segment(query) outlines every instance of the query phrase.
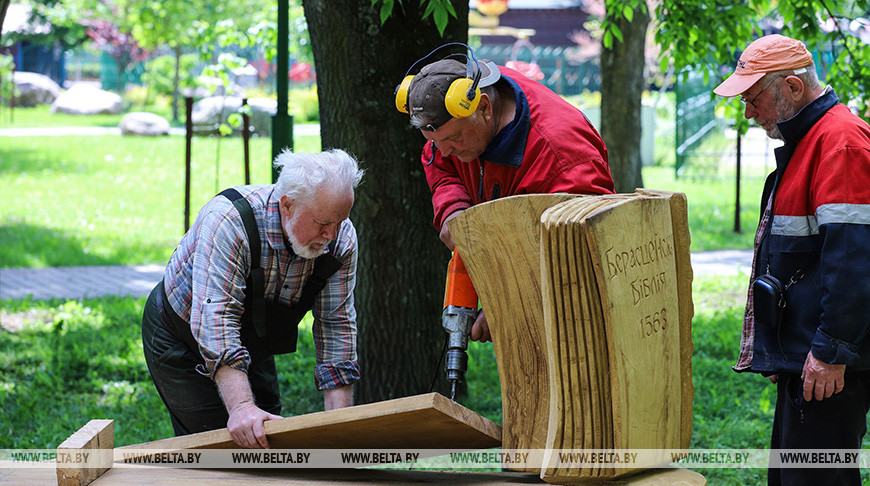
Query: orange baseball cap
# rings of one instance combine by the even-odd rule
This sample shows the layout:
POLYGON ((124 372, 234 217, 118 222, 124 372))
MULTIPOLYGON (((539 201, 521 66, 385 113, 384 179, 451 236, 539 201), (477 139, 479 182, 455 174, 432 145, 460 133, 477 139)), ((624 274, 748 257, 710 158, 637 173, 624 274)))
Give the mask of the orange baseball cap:
POLYGON ((733 74, 713 90, 715 94, 726 97, 738 96, 747 90, 767 73, 792 69, 799 70, 808 66, 814 62, 811 54, 802 42, 779 34, 772 34, 760 38, 751 43, 744 51, 737 62, 736 68, 733 74))

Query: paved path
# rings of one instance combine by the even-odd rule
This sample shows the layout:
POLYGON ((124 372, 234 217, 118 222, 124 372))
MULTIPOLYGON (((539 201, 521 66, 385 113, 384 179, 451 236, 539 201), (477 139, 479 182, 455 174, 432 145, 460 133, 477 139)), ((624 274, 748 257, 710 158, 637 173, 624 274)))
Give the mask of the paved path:
POLYGON ((39 269, 17 268, 0 268, 0 299, 23 299, 29 296, 36 300, 45 300, 53 298, 68 299, 94 298, 113 295, 138 297, 147 295, 163 277, 164 265, 141 265, 137 266, 96 266, 74 267, 54 267, 39 269))
MULTIPOLYGON (((164 267, 160 265, 139 265, 137 266, 97 266, 75 267, 55 267, 40 269, 16 268, 0 268, 0 300, 9 299, 17 300, 29 297, 35 300, 96 298, 106 296, 125 296, 138 297, 147 296, 153 287, 162 279, 164 267)), ((750 251, 724 251, 704 252, 692 254, 693 269, 696 276, 748 274, 752 256, 750 251)))

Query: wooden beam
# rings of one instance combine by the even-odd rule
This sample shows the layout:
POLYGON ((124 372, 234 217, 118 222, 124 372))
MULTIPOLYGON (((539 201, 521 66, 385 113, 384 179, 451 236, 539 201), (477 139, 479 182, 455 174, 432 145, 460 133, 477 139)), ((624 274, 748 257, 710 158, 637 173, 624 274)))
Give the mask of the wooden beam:
MULTIPOLYGON (((309 449, 381 449, 396 448, 419 449, 455 449, 472 450, 498 447, 501 443, 501 427, 491 421, 436 392, 351 407, 284 418, 265 422, 265 428, 271 448, 282 449, 302 448, 309 449)), ((118 449, 146 449, 151 448, 170 449, 237 448, 226 428, 123 447, 118 449)))
MULTIPOLYGON (((409 485, 418 484, 425 485, 442 484, 447 485, 492 486, 536 484, 540 481, 536 474, 507 472, 402 470, 366 469, 180 469, 166 467, 143 467, 139 468, 113 468, 92 483, 93 486, 110 485, 117 486, 124 485, 175 486, 192 484, 198 486, 252 485, 331 486, 370 484, 409 485)), ((615 482, 590 481, 586 486, 703 486, 707 483, 701 474, 681 468, 668 468, 649 471, 615 482)), ((43 468, 0 470, 0 481, 4 484, 25 484, 29 486, 54 486, 57 480, 43 468)))
POLYGON ((114 435, 113 428, 113 420, 91 420, 57 447, 57 464, 56 468, 57 484, 61 486, 83 486, 89 484, 111 468, 113 461, 114 435), (85 467, 90 465, 95 467, 85 467))

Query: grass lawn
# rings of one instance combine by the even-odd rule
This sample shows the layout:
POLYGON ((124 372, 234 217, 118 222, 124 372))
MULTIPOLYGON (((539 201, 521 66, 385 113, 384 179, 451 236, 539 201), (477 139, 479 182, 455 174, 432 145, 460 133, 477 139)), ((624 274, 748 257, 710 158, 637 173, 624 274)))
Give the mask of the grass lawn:
POLYGON ((764 181, 759 177, 745 179, 741 185, 740 233, 734 233, 735 195, 736 191, 733 179, 700 179, 676 178, 671 167, 645 167, 643 171, 644 187, 683 193, 687 195, 689 224, 691 239, 691 252, 727 249, 751 249, 755 231, 759 217, 759 202, 764 181))
MULTIPOLYGON (((36 107, 18 108, 11 110, 6 106, 0 106, 0 129, 9 128, 38 128, 61 127, 118 127, 124 114, 104 114, 84 116, 61 113, 51 114, 49 105, 41 105, 36 107)), ((159 115, 166 117, 172 114, 163 112, 159 115)))
MULTIPOLYGON (((4 189, 4 203, 0 209, 0 268, 122 264, 166 263, 184 230, 185 162, 185 138, 177 136, 153 138, 103 135, 90 137, 69 136, 49 137, 0 137, 0 184, 4 189)), ((242 143, 240 138, 204 138, 194 138, 192 145, 190 219, 192 223, 203 204, 223 188, 244 183, 242 143)), ((251 183, 262 184, 271 182, 271 141, 266 138, 253 138, 250 145, 251 183)), ((294 143, 297 151, 319 151, 318 136, 297 136, 294 143)))

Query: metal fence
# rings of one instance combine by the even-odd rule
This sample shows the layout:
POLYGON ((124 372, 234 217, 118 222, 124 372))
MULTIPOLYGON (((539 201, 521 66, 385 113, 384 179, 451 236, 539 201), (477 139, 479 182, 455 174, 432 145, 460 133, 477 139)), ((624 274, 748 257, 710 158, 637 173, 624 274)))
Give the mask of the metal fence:
POLYGON ((675 86, 676 98, 675 142, 676 151, 675 168, 677 176, 681 173, 691 157, 704 156, 696 151, 703 140, 717 125, 715 117, 715 102, 712 98, 711 94, 713 87, 711 81, 705 82, 702 74, 691 73, 685 81, 678 81, 675 86))

